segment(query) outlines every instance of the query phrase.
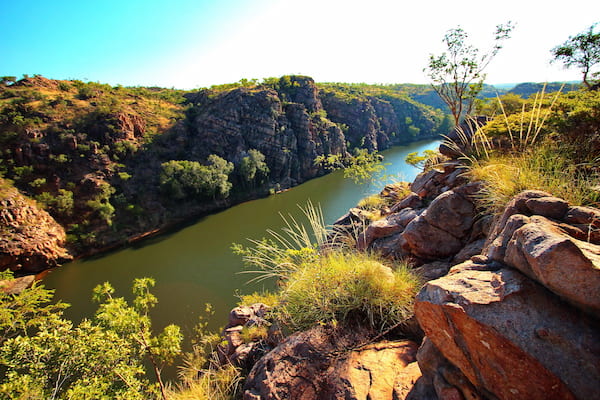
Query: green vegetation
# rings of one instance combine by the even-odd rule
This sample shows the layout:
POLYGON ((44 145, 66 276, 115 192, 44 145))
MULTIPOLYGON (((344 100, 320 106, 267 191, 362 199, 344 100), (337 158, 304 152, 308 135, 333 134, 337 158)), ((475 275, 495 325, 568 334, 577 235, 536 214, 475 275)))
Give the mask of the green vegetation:
POLYGON ((370 152, 366 149, 355 149, 353 156, 345 158, 338 154, 317 157, 314 162, 319 165, 330 171, 342 169, 346 178, 352 179, 355 183, 360 184, 368 182, 377 178, 385 169, 385 164, 383 164, 383 156, 375 152, 370 152))
POLYGON ((597 183, 600 177, 600 142, 597 136, 600 122, 600 92, 585 90, 547 96, 542 92, 532 99, 522 99, 520 108, 517 104, 505 108, 501 101, 496 107, 504 110, 473 136, 471 152, 465 156, 470 165, 469 174, 472 179, 485 181, 486 185, 481 195, 482 204, 491 212, 499 212, 510 198, 523 190, 534 189, 546 191, 564 199, 575 205, 600 205, 600 189, 597 183))
POLYGON ((161 377, 161 371, 164 365, 171 364, 180 352, 181 333, 178 326, 168 325, 158 336, 152 333, 149 310, 158 302, 149 290, 155 282, 150 279, 139 279, 134 281, 133 292, 135 296, 131 304, 120 298, 112 297, 114 290, 107 282, 94 290, 94 298, 101 304, 92 320, 85 320, 76 326, 70 321, 63 318, 62 311, 68 306, 64 303, 48 304, 53 292, 37 285, 16 295, 0 292, 1 313, 0 321, 0 392, 5 399, 86 399, 95 398, 140 399, 166 398, 166 390, 161 377), (147 376, 154 373, 155 383, 151 383, 147 376))
POLYGON ((231 188, 231 184, 228 180, 229 175, 233 170, 233 164, 215 155, 211 155, 208 159, 209 166, 205 166, 195 161, 177 161, 173 160, 162 164, 162 172, 160 176, 160 184, 163 191, 175 199, 181 199, 197 197, 201 199, 204 198, 227 197, 231 188))
MULTIPOLYGON (((403 265, 386 265, 387 262, 370 253, 358 253, 354 250, 329 244, 328 239, 331 234, 324 226, 321 211, 310 204, 303 211, 309 223, 309 229, 292 217, 285 219, 286 226, 281 233, 269 230, 270 238, 257 241, 252 239, 253 247, 234 246, 234 251, 243 256, 245 263, 260 275, 254 279, 277 278, 279 286, 278 299, 273 312, 278 323, 293 331, 303 330, 320 323, 347 326, 359 325, 371 328, 375 333, 382 333, 400 325, 412 315, 412 301, 420 285, 418 279, 403 265)), ((273 304, 273 294, 269 293, 264 297, 273 304)), ((256 301, 258 296, 253 296, 243 301, 256 301)))
POLYGON ((592 69, 598 64, 600 64, 600 32, 593 32, 597 24, 593 24, 589 29, 570 38, 562 44, 551 50, 554 57, 554 61, 561 61, 567 69, 573 66, 579 68, 582 72, 583 78, 583 82, 587 88, 591 88, 600 72, 592 72, 592 69), (592 82, 588 81, 591 77, 592 82))
POLYGON ((447 51, 438 56, 430 55, 428 67, 424 70, 430 78, 433 88, 439 96, 448 106, 454 118, 455 125, 459 125, 460 120, 463 116, 471 113, 475 100, 482 89, 485 78, 484 70, 502 47, 501 42, 508 39, 513 27, 509 21, 506 25, 498 25, 495 34, 494 45, 487 53, 480 55, 478 49, 466 43, 467 33, 459 27, 448 31, 443 40, 447 47, 447 51))

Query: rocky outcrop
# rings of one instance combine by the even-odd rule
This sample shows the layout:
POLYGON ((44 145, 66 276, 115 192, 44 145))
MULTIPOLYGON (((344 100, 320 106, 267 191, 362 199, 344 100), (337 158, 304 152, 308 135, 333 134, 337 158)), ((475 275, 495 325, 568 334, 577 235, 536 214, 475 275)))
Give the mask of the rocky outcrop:
POLYGON ((394 398, 405 399, 410 393, 414 384, 421 375, 415 360, 417 344, 409 341, 391 342, 380 342, 373 344, 363 345, 366 336, 364 331, 342 331, 319 326, 310 330, 292 335, 256 363, 245 382, 243 399, 248 400, 289 399, 317 400, 334 399, 366 399, 381 400, 394 398))
POLYGON ((502 399, 526 398, 531 399, 559 398, 563 399, 576 398, 585 399, 594 398, 597 393, 597 383, 600 378, 600 355, 597 347, 600 342, 600 326, 597 321, 584 315, 555 297, 541 286, 530 280, 516 270, 504 267, 499 269, 493 265, 479 265, 468 262, 452 269, 448 276, 427 283, 418 296, 415 308, 416 315, 427 336, 450 362, 459 369, 484 396, 502 399))
POLYGON ((513 198, 497 218, 478 214, 475 198, 482 185, 464 182, 460 165, 453 161, 419 175, 411 185, 411 194, 382 211, 384 218, 374 222, 364 218, 357 237, 357 248, 377 250, 387 257, 402 258, 413 263, 416 272, 427 282, 416 299, 415 311, 418 322, 426 335, 417 356, 423 376, 416 381, 411 393, 421 393, 422 398, 457 399, 544 399, 548 398, 581 399, 596 398, 600 377, 600 211, 594 208, 570 206, 567 202, 541 191, 526 191, 513 198))
POLYGON ((0 235, 0 270, 8 269, 22 273, 38 272, 71 258, 65 247, 66 237, 64 229, 45 211, 37 207, 35 203, 21 195, 16 189, 7 185, 4 181, 0 179, 0 235))
POLYGON ((192 112, 194 116, 189 123, 189 133, 185 140, 191 154, 203 160, 211 154, 215 154, 236 164, 241 161, 240 156, 255 148, 262 153, 269 168, 271 181, 276 182, 283 188, 292 186, 324 173, 323 169, 315 166, 314 161, 317 156, 335 154, 346 156, 346 147, 345 138, 339 127, 314 113, 322 109, 313 80, 308 78, 291 87, 282 95, 273 89, 261 88, 241 88, 219 93, 201 92, 187 97, 195 104, 192 112), (283 103, 281 96, 293 101, 283 103))
MULTIPOLYGON (((483 247, 483 253, 452 267, 447 275, 427 282, 417 297, 415 308, 416 316, 428 339, 444 361, 432 368, 430 362, 423 361, 424 379, 434 385, 437 395, 442 398, 442 389, 458 391, 465 398, 473 398, 473 391, 482 398, 515 399, 575 398, 580 399, 596 398, 600 372, 600 315, 598 308, 600 281, 599 244, 593 234, 597 228, 598 210, 584 207, 570 207, 566 202, 541 191, 528 191, 520 194, 510 201, 489 232, 483 247), (465 376, 467 386, 447 373, 445 362, 465 376)), ((423 352, 430 355, 432 350, 424 345, 423 352)), ((429 355, 424 360, 433 358, 429 355)))

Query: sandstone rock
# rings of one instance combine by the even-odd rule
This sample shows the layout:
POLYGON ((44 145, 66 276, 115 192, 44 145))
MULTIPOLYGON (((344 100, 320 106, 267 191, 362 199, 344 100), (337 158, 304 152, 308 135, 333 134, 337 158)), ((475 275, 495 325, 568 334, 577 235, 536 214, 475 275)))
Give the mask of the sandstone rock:
POLYGON ((363 233, 359 237, 357 243, 357 248, 360 250, 364 250, 370 246, 373 240, 384 237, 389 236, 402 231, 408 223, 418 216, 414 210, 406 208, 397 213, 391 214, 380 220, 375 221, 369 224, 363 233))
POLYGON ((505 262, 521 271, 531 278, 537 281, 567 301, 586 311, 590 312, 600 319, 600 246, 577 240, 566 235, 558 229, 555 224, 541 216, 532 216, 529 223, 514 231, 511 239, 508 243, 506 250, 505 262))
POLYGON ((564 222, 571 224, 580 224, 591 225, 595 228, 600 229, 600 210, 595 208, 587 207, 574 206, 569 208, 564 218, 564 222))
POLYGON ((468 260, 472 257, 480 254, 485 244, 486 239, 479 239, 468 244, 459 251, 452 259, 455 264, 461 263, 468 260))
POLYGON ((429 338, 425 338, 417 353, 417 357, 418 363, 423 375, 423 379, 431 388, 435 393, 437 399, 483 399, 477 391, 460 370, 454 366, 442 355, 429 338))
POLYGON ((0 280, 0 291, 9 294, 16 294, 20 293, 27 288, 31 287, 31 286, 35 280, 35 275, 28 275, 23 277, 19 277, 9 280, 0 280))
POLYGON ((435 261, 423 265, 419 267, 414 269, 414 272, 424 279, 424 281, 428 281, 436 279, 446 275, 450 269, 450 263, 441 261, 435 261))
POLYGON ((569 207, 568 203, 564 200, 556 197, 549 196, 547 197, 532 198, 525 201, 525 204, 532 214, 545 216, 546 217, 559 220, 564 217, 569 207))
POLYGON ((383 238, 375 239, 371 245, 371 249, 375 250, 385 258, 395 259, 399 259, 403 258, 408 255, 402 250, 404 239, 400 233, 397 233, 383 238))
POLYGON ((401 234, 405 242, 402 247, 405 252, 414 254, 416 256, 428 260, 444 258, 456 254, 463 246, 459 238, 444 230, 438 228, 430 224, 425 217, 427 213, 427 211, 420 216, 412 220, 401 234))
POLYGON ((436 169, 432 169, 425 172, 420 173, 414 180, 411 184, 410 188, 412 192, 417 194, 421 199, 429 195, 431 190, 435 187, 435 178, 443 177, 443 172, 441 172, 436 169))
POLYGON ((598 321, 588 317, 553 296, 545 289, 515 270, 505 269, 494 271, 459 269, 447 276, 427 283, 416 298, 415 313, 427 336, 446 358, 461 371, 483 396, 502 399, 594 398, 598 392, 597 384, 600 380, 600 327, 598 321))
POLYGON ((426 213, 422 215, 429 224, 447 232, 458 238, 465 237, 472 226, 475 216, 475 208, 472 202, 461 195, 453 191, 446 191, 437 197, 429 206, 426 213))
POLYGON ((410 208, 414 209, 421 208, 423 204, 421 197, 420 197, 416 193, 412 192, 399 202, 394 205, 391 209, 391 212, 395 212, 394 213, 406 208, 410 208))
POLYGON ((70 259, 72 259, 65 247, 66 237, 64 229, 45 211, 37 207, 36 203, 24 197, 13 187, 9 186, 0 179, 0 186, 4 186, 0 192, 0 233, 0 270, 10 269, 14 271, 29 272, 38 272, 50 268, 70 259))
POLYGON ((244 385, 244 400, 293 399, 389 399, 393 398, 402 399, 410 392, 413 384, 420 377, 420 372, 414 362, 417 348, 415 342, 380 342, 361 347, 353 351, 347 349, 355 347, 365 340, 365 332, 348 331, 342 332, 319 326, 307 331, 294 334, 258 361, 252 369, 244 385))
POLYGON ((486 249, 490 243, 497 238, 500 233, 505 227, 509 218, 515 214, 530 215, 530 210, 525 204, 527 200, 534 198, 547 197, 552 197, 550 193, 536 190, 526 190, 528 191, 521 192, 508 202, 502 214, 493 226, 489 234, 487 243, 486 244, 486 249))
POLYGON ((245 306, 243 307, 237 307, 231 310, 229 317, 229 322, 228 326, 244 325, 253 315, 254 313, 250 307, 245 306))
POLYGON ((352 351, 345 357, 330 367, 326 378, 327 388, 321 398, 336 399, 361 399, 384 400, 395 398, 403 399, 409 394, 416 381, 421 375, 420 371, 415 363, 416 359, 416 353, 418 346, 413 342, 408 341, 394 342, 383 341, 366 346, 358 350, 352 351), (406 370, 408 364, 412 364, 410 369, 406 370))

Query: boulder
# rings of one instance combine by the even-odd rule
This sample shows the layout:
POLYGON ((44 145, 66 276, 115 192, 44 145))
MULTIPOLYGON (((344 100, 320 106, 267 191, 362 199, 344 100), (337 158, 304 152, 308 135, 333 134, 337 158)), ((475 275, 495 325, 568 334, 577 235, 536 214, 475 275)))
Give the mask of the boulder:
POLYGON ((17 189, 7 184, 0 178, 0 233, 0 270, 8 269, 22 273, 35 273, 58 265, 72 258, 66 248, 66 234, 64 228, 60 225, 44 210, 38 207, 36 203, 19 193, 17 189))
POLYGON ((445 258, 456 254, 464 246, 459 238, 448 232, 430 224, 426 217, 427 211, 411 221, 404 230, 401 235, 404 240, 402 244, 402 249, 407 253, 411 253, 416 256, 428 260, 432 260, 445 258))
POLYGON ((505 257, 504 261, 543 285, 567 301, 584 310, 600 318, 600 246, 572 238, 559 229, 556 224, 541 216, 533 216, 528 223, 516 230, 507 244, 505 257))
POLYGON ((373 222, 368 225, 364 232, 360 234, 357 243, 357 248, 360 250, 364 250, 370 246, 373 240, 384 237, 389 236, 402 231, 410 221, 417 217, 418 214, 411 208, 406 208, 397 213, 391 214, 382 219, 373 222))
POLYGON ((422 265, 419 267, 412 270, 418 275, 425 281, 434 280, 446 275, 451 267, 450 263, 441 261, 435 261, 422 265))
POLYGON ((467 262, 461 266, 454 267, 447 276, 425 284, 416 299, 415 310, 418 321, 428 337, 439 351, 466 376, 470 383, 485 397, 504 399, 575 399, 597 398, 600 379, 600 326, 599 322, 558 299, 543 287, 532 281, 516 270, 496 267, 485 270, 482 266, 467 262))
POLYGON ((562 199, 551 196, 545 196, 547 197, 532 198, 525 201, 525 204, 532 214, 545 216, 545 217, 559 220, 564 217, 569 207, 568 202, 562 199))
POLYGON ((450 363, 440 352, 435 346, 430 339, 426 337, 419 348, 417 354, 418 364, 422 373, 423 384, 431 387, 428 391, 433 391, 435 398, 440 399, 471 399, 469 400, 483 399, 477 391, 460 370, 450 363))
POLYGON ((451 234, 456 237, 460 238, 464 237, 471 228, 475 217, 475 207, 471 201, 454 191, 450 190, 439 195, 428 207, 424 217, 430 225, 434 226, 451 234))
POLYGON ((423 204, 421 197, 412 191, 411 193, 397 203, 391 208, 391 212, 395 212, 394 213, 406 208, 410 208, 414 209, 421 208, 423 204))
POLYGON ((256 363, 245 382, 243 397, 246 400, 293 399, 309 400, 314 399, 404 399, 411 392, 413 384, 418 380, 421 374, 415 362, 417 345, 412 341, 390 342, 386 341, 365 345, 368 341, 365 331, 359 329, 343 331, 321 326, 292 335, 256 363))

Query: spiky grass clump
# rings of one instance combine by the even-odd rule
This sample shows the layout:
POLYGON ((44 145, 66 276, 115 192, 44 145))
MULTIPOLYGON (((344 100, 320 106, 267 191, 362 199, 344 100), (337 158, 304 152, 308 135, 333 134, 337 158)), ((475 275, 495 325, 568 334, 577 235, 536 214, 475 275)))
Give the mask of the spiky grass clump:
POLYGON ((239 390, 242 379, 240 372, 237 368, 229 365, 224 367, 204 369, 201 375, 196 379, 185 382, 183 385, 171 391, 168 397, 171 400, 231 400, 235 399, 239 390))
POLYGON ((357 207, 365 210, 372 211, 379 210, 389 205, 389 199, 381 196, 380 194, 373 194, 362 199, 357 203, 357 207))
POLYGON ((600 205, 600 193, 597 188, 598 176, 583 175, 577 167, 554 146, 549 144, 529 148, 519 154, 506 154, 494 155, 484 160, 474 162, 469 169, 469 175, 471 179, 485 182, 484 190, 478 195, 482 206, 492 212, 500 212, 508 201, 515 195, 524 190, 532 189, 545 191, 564 199, 573 205, 589 205, 596 206, 600 205))
POLYGON ((283 308, 282 313, 284 321, 295 330, 307 329, 317 323, 326 323, 331 321, 358 323, 382 331, 411 317, 414 297, 420 286, 418 279, 405 267, 400 267, 394 271, 383 265, 374 255, 362 253, 331 252, 319 258, 318 262, 306 264, 291 275, 282 290, 283 308))
MULTIPOLYGON (((293 331, 306 329, 318 323, 360 324, 382 331, 401 323, 412 315, 412 302, 420 285, 418 279, 404 266, 399 266, 393 270, 385 266, 377 256, 369 253, 352 251, 346 248, 328 246, 325 240, 328 236, 318 234, 327 231, 323 224, 321 211, 310 205, 302 210, 309 218, 312 235, 299 223, 287 223, 282 233, 270 231, 271 240, 251 241, 255 247, 245 248, 236 245, 235 249, 259 275, 259 279, 276 278, 280 288, 272 316, 293 331)), ((250 299, 242 299, 246 304, 250 299)))

